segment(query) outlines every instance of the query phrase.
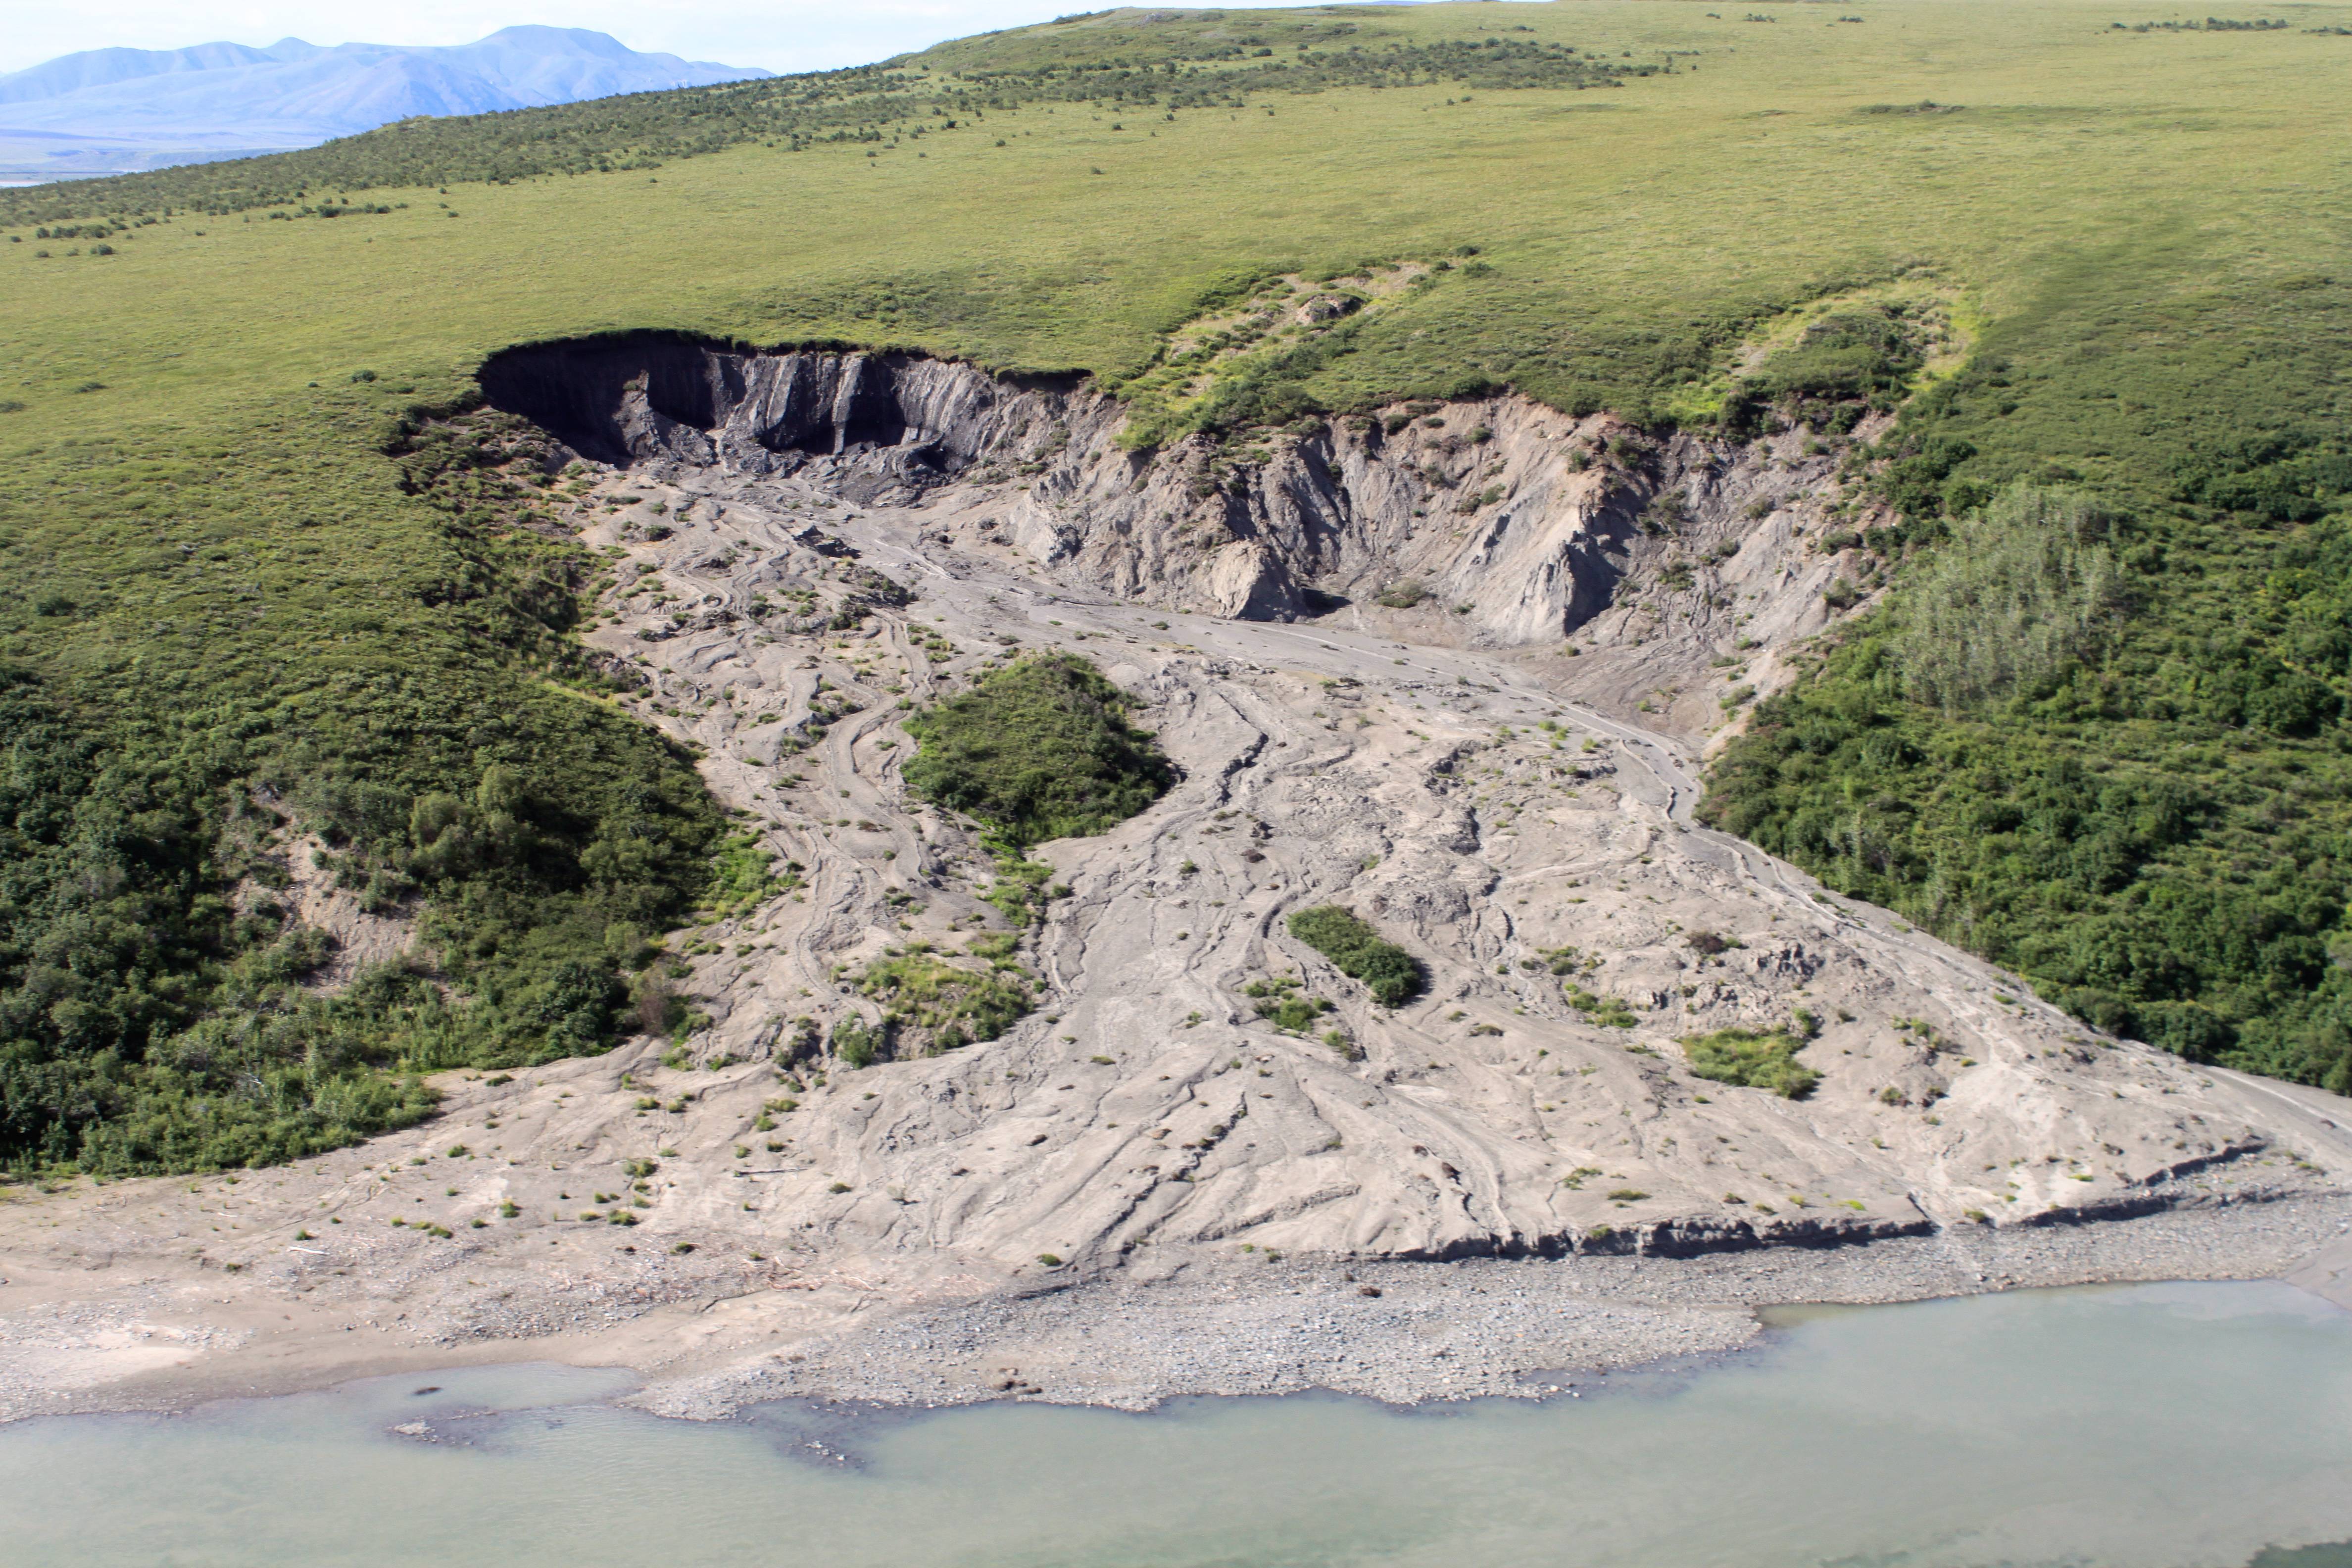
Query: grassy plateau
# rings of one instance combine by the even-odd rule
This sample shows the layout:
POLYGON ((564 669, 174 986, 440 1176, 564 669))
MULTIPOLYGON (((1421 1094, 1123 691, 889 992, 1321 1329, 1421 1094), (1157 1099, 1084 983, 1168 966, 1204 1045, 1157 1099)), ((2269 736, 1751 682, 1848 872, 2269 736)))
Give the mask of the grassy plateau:
POLYGON ((1134 399, 1143 429, 1230 431, 1388 400, 1510 386, 1562 406, 1718 430, 1750 417, 1730 378, 1739 353, 1825 297, 1902 283, 1948 300, 1967 353, 1910 376, 1897 428, 1857 461, 1905 521, 1873 538, 1895 592, 1766 711, 1717 773, 1716 820, 2023 973, 2078 1014, 2194 1056, 2352 1088, 2347 850, 2352 164, 2342 156, 2352 5, 2289 5, 2229 15, 2284 27, 2142 27, 2179 19, 2140 4, 1887 0, 1708 9, 1698 0, 1102 13, 845 72, 399 127, 275 158, 0 194, 0 694, 9 718, 0 863, 0 1166, 133 1171, 284 1158, 425 1113, 415 1071, 588 1051, 613 1038, 650 942, 708 905, 725 826, 682 754, 609 705, 570 634, 595 563, 529 527, 532 500, 486 475, 490 450, 420 437, 424 413, 467 405, 483 358, 508 344, 626 328, 914 347, 1003 367, 1087 371, 1134 399), (326 1001, 296 984, 317 958, 269 899, 260 837, 290 816, 364 899, 417 901, 450 990, 392 971, 326 1001), (1298 350, 1236 358, 1205 388, 1168 370, 1171 336, 1273 271, 1335 275, 1367 263, 1419 263, 1427 279, 1298 350), (2017 655, 1958 668, 1921 629, 1957 597, 2022 639, 2017 655), (2067 635, 2028 635, 2053 605, 2067 635))

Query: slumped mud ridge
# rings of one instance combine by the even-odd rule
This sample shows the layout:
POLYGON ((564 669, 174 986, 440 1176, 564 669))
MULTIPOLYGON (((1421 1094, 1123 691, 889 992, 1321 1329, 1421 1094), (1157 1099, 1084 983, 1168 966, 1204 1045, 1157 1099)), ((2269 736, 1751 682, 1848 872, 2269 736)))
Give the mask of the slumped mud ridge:
MULTIPOLYGON (((2336 1230, 2352 1141, 2335 1097, 2199 1067, 2076 1025, 1993 969, 1693 820, 1700 755, 1732 682, 1771 687, 1848 562, 1818 547, 1836 458, 1784 440, 1734 449, 1566 416, 1516 398, 1402 407, 1234 450, 1120 448, 1118 405, 1080 383, 1012 380, 908 356, 748 353, 635 336, 509 352, 484 369, 487 395, 596 468, 575 520, 620 567, 607 622, 593 633, 648 721, 706 750, 705 776, 800 884, 696 936, 679 987, 710 1020, 683 1058, 656 1040, 498 1080, 453 1078, 446 1116, 425 1129, 244 1182, 121 1184, 0 1213, 17 1286, 89 1300, 99 1261, 145 1271, 142 1311, 196 1289, 303 1304, 303 1332, 383 1331, 382 1354, 560 1354, 713 1374, 716 1386, 876 1390, 875 1370, 775 1384, 787 1346, 856 1345, 858 1323, 985 1310, 955 1331, 890 1331, 940 1352, 950 1382, 891 1384, 899 1398, 1012 1394, 988 1348, 1035 1315, 1005 1304, 1087 1278, 1133 1310, 1138 1289, 1212 1289, 1211 1336, 1251 1288, 1303 1268, 1343 1301, 1415 1289, 1408 1260, 1557 1257, 1573 1291, 1643 1258, 1816 1248, 1707 1260, 1679 1300, 1489 1357, 1496 1387, 1517 1370, 1736 1342, 1748 1329, 1715 1310, 1763 1299, 1861 1299, 2043 1279, 2274 1269, 2336 1230), (901 718, 991 662, 1048 648, 1084 654, 1129 691, 1183 777, 1160 804, 1106 836, 1039 847, 1067 892, 1021 940, 1038 1008, 998 1040, 848 1071, 820 1043, 844 1016, 877 1017, 857 975, 917 942, 951 957, 1006 919, 982 897, 998 874, 970 826, 908 797, 901 718), (1288 911, 1336 901, 1426 963, 1427 994, 1391 1013, 1284 930, 1288 911), (1680 1041, 1727 1027, 1779 1028, 1811 1016, 1819 1088, 1801 1101, 1694 1078, 1680 1041), (2213 1209, 2197 1245, 2090 1245, 2062 1240, 2034 1267, 2033 1228, 2213 1209), (1246 987, 1285 978, 1333 1008, 1300 1033, 1259 1018, 1246 987), (1937 1253, 1817 1249, 1899 1237, 1937 1253)), ((1117 1397, 1256 1384, 1160 1369, 1117 1397)), ((1419 1363, 1370 1387, 1398 1397, 1466 1387, 1419 1363)), ((1108 1374, 1063 1355, 1068 1381, 1099 1390, 1108 1374)))

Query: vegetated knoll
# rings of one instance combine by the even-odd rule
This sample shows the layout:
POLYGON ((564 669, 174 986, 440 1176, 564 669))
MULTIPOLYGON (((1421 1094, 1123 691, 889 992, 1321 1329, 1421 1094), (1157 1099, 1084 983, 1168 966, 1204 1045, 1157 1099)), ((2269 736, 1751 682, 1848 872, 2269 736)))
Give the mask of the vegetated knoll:
POLYGON ((878 1022, 851 1015, 836 1022, 830 1039, 835 1055, 849 1068, 864 1068, 887 1057, 934 1056, 974 1043, 995 1040, 1032 1010, 1031 975, 1014 958, 1015 938, 999 933, 973 937, 967 950, 980 963, 956 963, 921 941, 888 950, 857 977, 856 991, 880 1006, 878 1022))
POLYGON ((1330 960, 1342 973, 1360 981, 1381 1005, 1394 1008, 1416 995, 1426 986, 1426 973, 1421 963, 1406 951, 1381 939, 1376 928, 1338 905, 1325 905, 1294 912, 1287 920, 1288 932, 1330 960))
POLYGON ((1795 1054, 1805 1047, 1810 1036, 1802 1027, 1765 1030, 1734 1026, 1682 1040, 1694 1077, 1739 1087, 1765 1089, 1790 1100, 1806 1098, 1820 1081, 1820 1072, 1795 1060, 1795 1054))
POLYGON ((1045 654, 984 674, 969 689, 908 720, 907 728, 919 747, 903 771, 908 787, 921 797, 980 819, 1015 853, 1045 839, 1097 835, 1147 808, 1171 787, 1174 774, 1149 734, 1129 725, 1127 698, 1086 659, 1067 654, 1045 654))

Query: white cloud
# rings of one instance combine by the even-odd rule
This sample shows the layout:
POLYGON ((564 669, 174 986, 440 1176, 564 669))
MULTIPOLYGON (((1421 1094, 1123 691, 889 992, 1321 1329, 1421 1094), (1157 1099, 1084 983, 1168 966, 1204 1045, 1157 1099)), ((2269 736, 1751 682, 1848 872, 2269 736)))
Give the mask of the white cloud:
POLYGON ((189 4, 184 0, 79 0, 66 6, 30 0, 0 0, 0 72, 20 69, 68 52, 108 47, 167 48, 223 40, 259 46, 291 36, 322 46, 355 41, 410 45, 467 44, 508 25, 532 24, 583 27, 609 33, 632 48, 788 72, 865 63, 958 37, 1043 21, 1069 10, 1099 8, 1085 0, 511 0, 492 8, 463 0, 410 0, 380 10, 311 0, 230 0, 218 4, 189 4))

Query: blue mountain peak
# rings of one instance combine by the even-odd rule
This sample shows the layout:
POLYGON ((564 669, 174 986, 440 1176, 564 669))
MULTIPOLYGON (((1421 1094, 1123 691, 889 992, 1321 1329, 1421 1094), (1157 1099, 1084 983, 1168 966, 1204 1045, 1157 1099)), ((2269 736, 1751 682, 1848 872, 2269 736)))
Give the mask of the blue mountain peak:
POLYGON ((0 78, 0 174, 16 178, 76 177, 307 146, 409 117, 478 113, 764 77, 770 72, 632 50, 606 34, 585 29, 526 25, 505 27, 470 45, 418 47, 353 43, 324 47, 290 36, 263 48, 221 41, 166 51, 110 47, 71 54, 0 78))

